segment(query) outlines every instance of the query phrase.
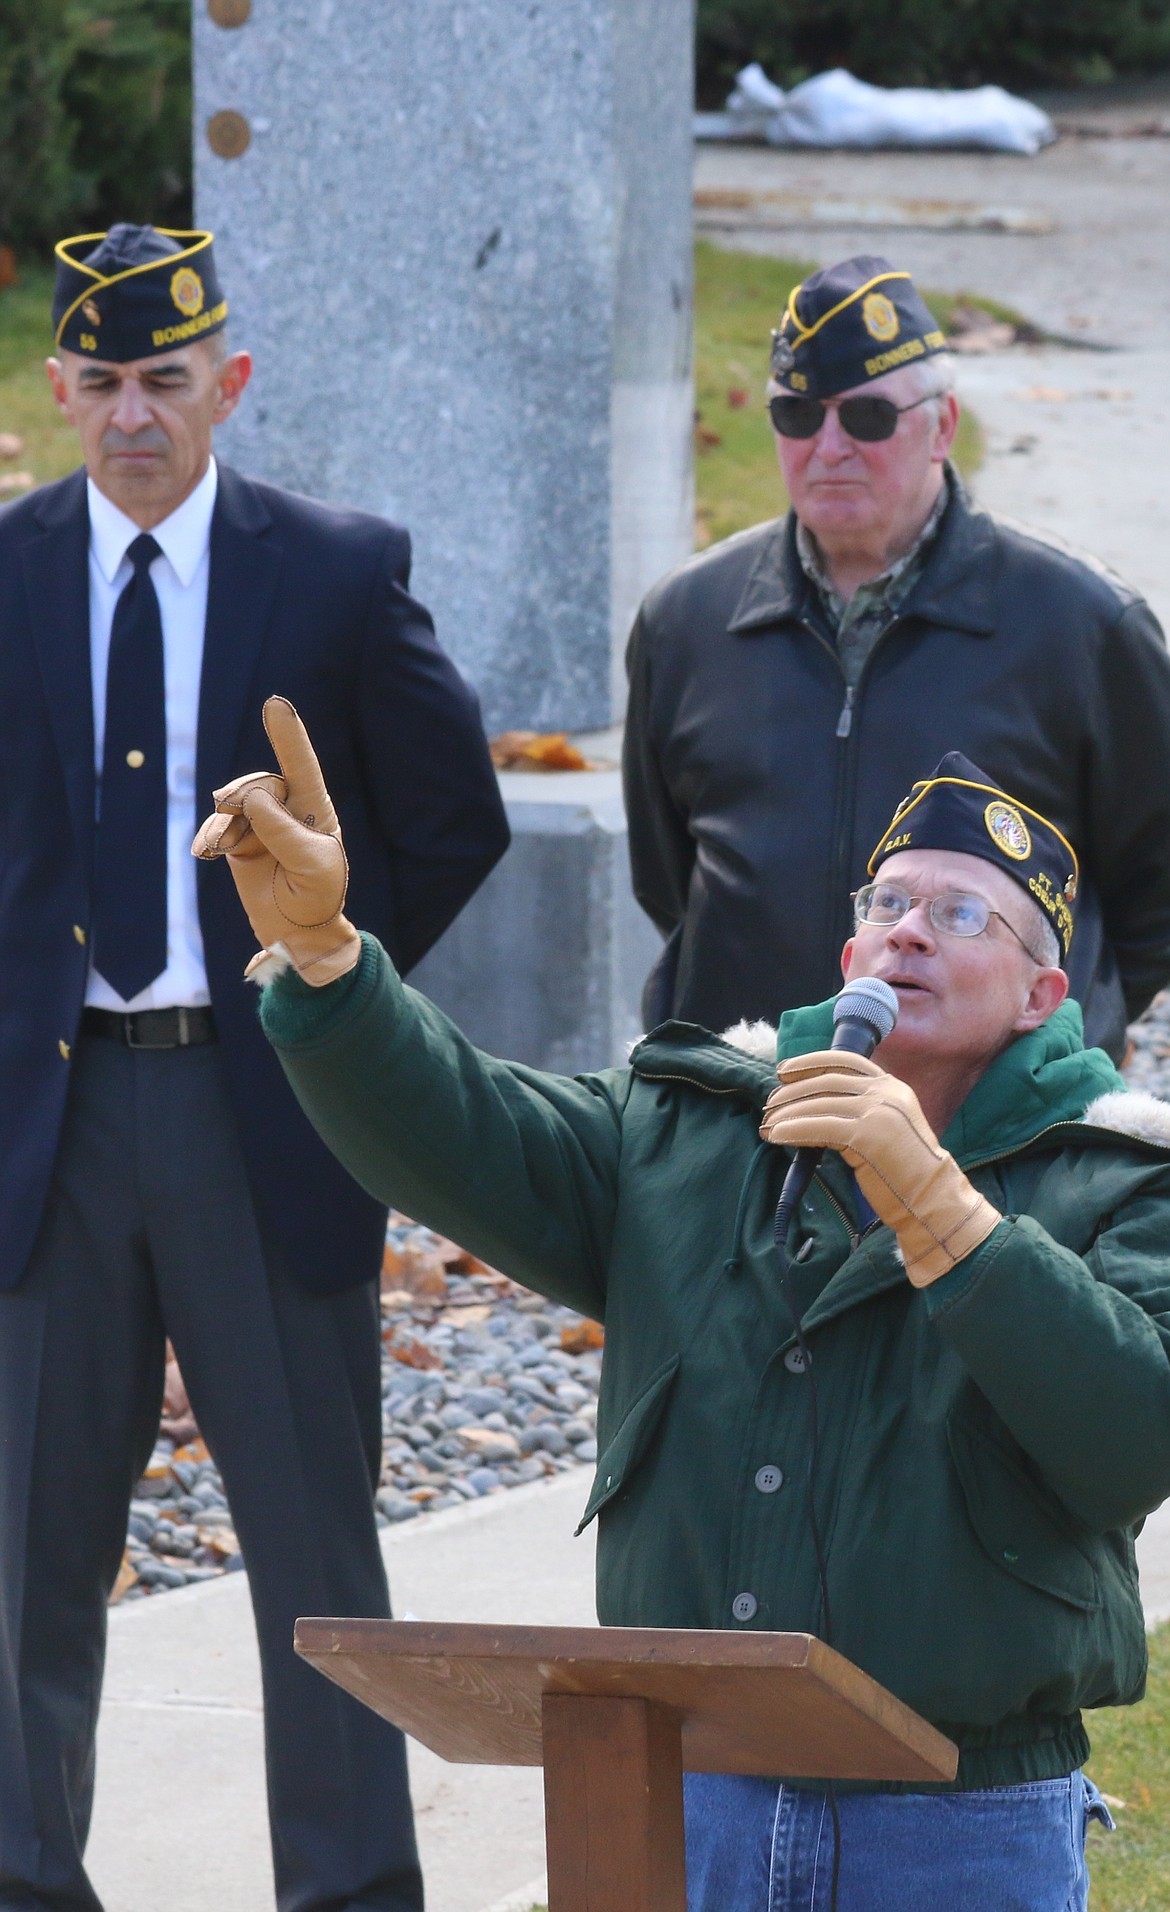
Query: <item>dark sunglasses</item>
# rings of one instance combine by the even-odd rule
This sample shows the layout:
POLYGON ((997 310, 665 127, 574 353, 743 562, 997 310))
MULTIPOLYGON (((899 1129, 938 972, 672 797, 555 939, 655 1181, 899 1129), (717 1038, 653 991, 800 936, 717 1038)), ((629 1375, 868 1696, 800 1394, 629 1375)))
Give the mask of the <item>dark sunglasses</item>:
POLYGON ((768 403, 773 425, 779 434, 790 439, 811 439, 821 430, 828 409, 836 409, 841 427, 847 435, 860 442, 877 442, 887 440, 895 434, 899 415, 923 405, 939 395, 929 394, 901 408, 885 397, 861 395, 845 398, 835 403, 794 395, 775 395, 768 403))

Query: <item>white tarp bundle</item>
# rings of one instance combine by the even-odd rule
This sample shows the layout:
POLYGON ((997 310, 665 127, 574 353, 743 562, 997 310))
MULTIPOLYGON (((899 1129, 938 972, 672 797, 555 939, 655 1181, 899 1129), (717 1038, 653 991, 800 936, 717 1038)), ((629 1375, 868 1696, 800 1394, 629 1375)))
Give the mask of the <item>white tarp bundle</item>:
POLYGON ((724 114, 696 114, 697 138, 762 139, 775 146, 844 147, 977 147, 1032 156, 1056 137, 1051 121, 1041 109, 995 85, 952 91, 917 88, 886 89, 865 83, 841 68, 808 79, 787 93, 770 81, 757 62, 741 70, 724 114))

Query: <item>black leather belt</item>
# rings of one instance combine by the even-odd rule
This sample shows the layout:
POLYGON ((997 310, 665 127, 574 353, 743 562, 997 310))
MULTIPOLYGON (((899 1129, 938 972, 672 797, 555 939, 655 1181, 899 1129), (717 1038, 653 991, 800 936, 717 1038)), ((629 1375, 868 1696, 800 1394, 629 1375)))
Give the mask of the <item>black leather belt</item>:
POLYGON ((116 1012, 90 1006, 84 1009, 81 1022, 82 1033, 119 1041, 132 1049, 163 1050, 208 1043, 218 1039, 212 1010, 207 1006, 140 1010, 136 1012, 116 1012))

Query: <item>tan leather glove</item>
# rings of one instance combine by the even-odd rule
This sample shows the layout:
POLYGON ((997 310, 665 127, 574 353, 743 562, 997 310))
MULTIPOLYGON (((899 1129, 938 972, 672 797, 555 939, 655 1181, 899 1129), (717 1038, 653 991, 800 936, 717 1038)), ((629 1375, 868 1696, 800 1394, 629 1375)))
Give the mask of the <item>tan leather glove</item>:
POLYGON ((767 1100, 760 1132, 764 1140, 793 1149, 805 1146, 831 1148, 854 1170, 859 1187, 878 1216, 896 1232, 910 1281, 919 1288, 931 1284, 985 1241, 1003 1217, 974 1187, 933 1133, 912 1090, 869 1059, 842 1051, 822 1051, 786 1061, 779 1066, 781 1084, 767 1100))
POLYGON ((239 894, 262 949, 247 967, 246 975, 262 974, 274 955, 286 955, 306 982, 325 986, 356 966, 361 952, 360 937, 342 913, 349 871, 335 813, 307 732, 293 705, 281 697, 270 697, 264 705, 263 720, 283 774, 251 773, 215 792, 216 812, 203 823, 192 845, 192 854, 209 861, 225 854, 239 894))

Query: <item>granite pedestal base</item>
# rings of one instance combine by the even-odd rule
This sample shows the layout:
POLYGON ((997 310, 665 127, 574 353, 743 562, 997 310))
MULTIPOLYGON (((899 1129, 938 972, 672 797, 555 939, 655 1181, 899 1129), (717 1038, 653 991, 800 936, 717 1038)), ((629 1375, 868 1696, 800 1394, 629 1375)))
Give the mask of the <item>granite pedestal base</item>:
POLYGON ((624 1063, 629 1044, 643 1034, 639 1005, 644 978, 661 949, 661 940, 632 897, 619 772, 612 771, 539 775, 504 773, 500 780, 513 833, 512 848, 446 935, 410 976, 410 982, 438 1003, 479 1047, 504 1058, 568 1074, 624 1063))

